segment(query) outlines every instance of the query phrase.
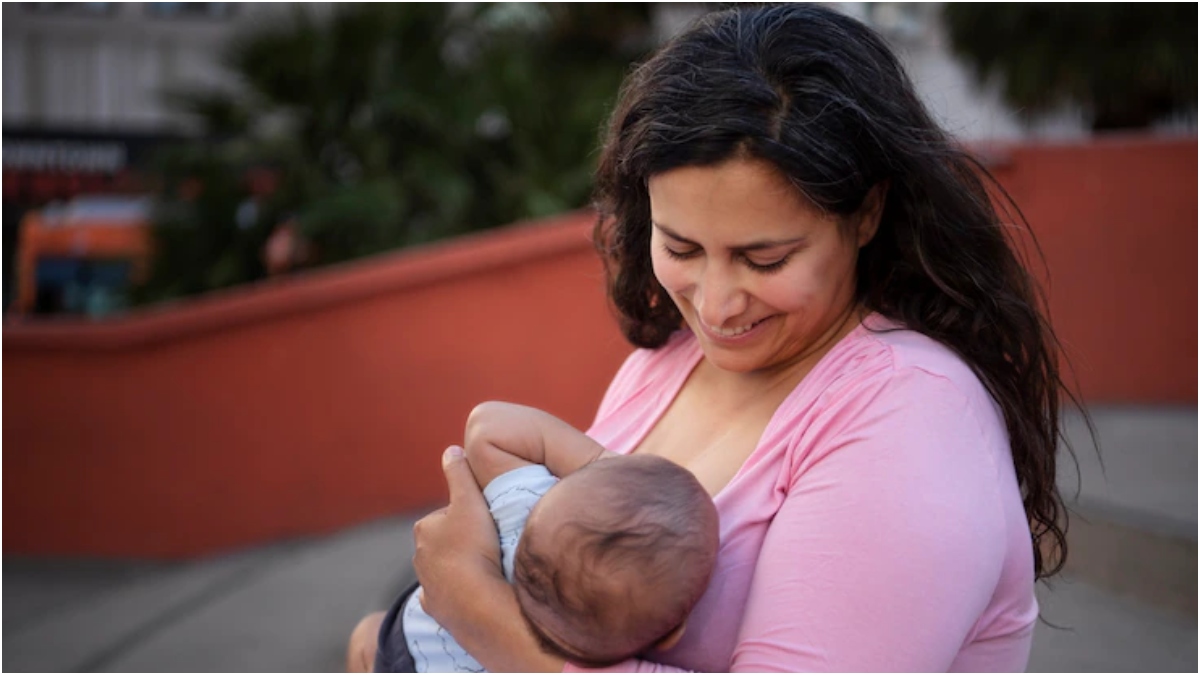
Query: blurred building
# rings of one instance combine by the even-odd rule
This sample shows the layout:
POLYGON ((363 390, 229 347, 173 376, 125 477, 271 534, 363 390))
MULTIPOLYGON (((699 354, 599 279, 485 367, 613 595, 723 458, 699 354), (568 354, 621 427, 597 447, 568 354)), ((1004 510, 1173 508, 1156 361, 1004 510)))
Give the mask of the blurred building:
POLYGON ((3 7, 3 121, 6 137, 10 127, 47 127, 97 131, 108 130, 155 132, 186 126, 187 119, 169 110, 159 95, 171 87, 235 87, 235 83, 219 64, 221 45, 240 28, 262 22, 287 7, 268 3, 103 3, 6 3, 3 7))
POLYGON ((37 204, 83 192, 118 191, 130 188, 123 180, 114 185, 102 178, 116 178, 145 160, 152 147, 192 130, 192 119, 169 105, 165 95, 172 91, 237 88, 237 81, 220 63, 223 45, 240 30, 257 26, 288 10, 288 5, 261 3, 6 3, 3 7, 3 140, 5 201, 37 204))

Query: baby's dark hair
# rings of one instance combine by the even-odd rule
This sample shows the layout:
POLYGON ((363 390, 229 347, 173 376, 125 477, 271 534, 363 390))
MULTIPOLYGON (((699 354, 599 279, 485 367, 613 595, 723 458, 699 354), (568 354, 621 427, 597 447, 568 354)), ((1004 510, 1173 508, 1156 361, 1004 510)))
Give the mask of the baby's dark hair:
POLYGON ((597 667, 614 664, 647 650, 680 627, 705 591, 715 563, 719 543, 718 518, 712 499, 690 472, 668 460, 652 455, 636 455, 599 460, 570 475, 553 489, 582 490, 584 504, 561 525, 547 532, 536 526, 535 511, 516 551, 513 579, 520 608, 544 649, 576 664, 597 667), (540 617, 551 617, 554 628, 548 631, 540 617), (653 602, 648 602, 648 589, 653 589, 653 602))

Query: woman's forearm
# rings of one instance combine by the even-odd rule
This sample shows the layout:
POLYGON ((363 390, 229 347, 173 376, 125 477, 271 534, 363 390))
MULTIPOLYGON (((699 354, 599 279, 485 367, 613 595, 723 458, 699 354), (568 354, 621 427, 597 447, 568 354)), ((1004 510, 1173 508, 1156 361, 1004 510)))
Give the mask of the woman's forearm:
POLYGON ((512 587, 500 575, 480 575, 476 580, 461 579, 466 587, 458 592, 464 597, 470 597, 474 601, 454 612, 457 616, 436 617, 463 647, 490 672, 561 672, 565 664, 563 659, 549 655, 542 651, 520 612, 512 587))
POLYGON ((463 648, 490 671, 561 672, 565 662, 542 652, 536 639, 525 623, 512 588, 505 579, 501 567, 499 544, 495 523, 461 448, 453 446, 443 454, 443 467, 450 496, 450 505, 417 521, 414 527, 414 569, 422 588, 421 602, 427 613, 451 633, 463 648))

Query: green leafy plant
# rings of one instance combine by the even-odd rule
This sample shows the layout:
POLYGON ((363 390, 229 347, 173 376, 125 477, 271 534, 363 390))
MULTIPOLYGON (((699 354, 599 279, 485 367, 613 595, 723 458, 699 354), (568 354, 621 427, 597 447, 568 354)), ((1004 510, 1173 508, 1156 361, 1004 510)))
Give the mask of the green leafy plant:
POLYGON ((651 47, 649 5, 465 4, 385 4, 337 5, 330 16, 320 17, 298 5, 285 20, 259 27, 231 42, 223 62, 240 80, 240 91, 175 91, 169 100, 198 120, 203 139, 174 148, 160 158, 155 226, 156 256, 150 281, 136 294, 140 302, 155 302, 263 278, 262 247, 278 224, 291 221, 316 252, 312 265, 327 265, 439 238, 585 206, 601 128, 625 72, 651 47))

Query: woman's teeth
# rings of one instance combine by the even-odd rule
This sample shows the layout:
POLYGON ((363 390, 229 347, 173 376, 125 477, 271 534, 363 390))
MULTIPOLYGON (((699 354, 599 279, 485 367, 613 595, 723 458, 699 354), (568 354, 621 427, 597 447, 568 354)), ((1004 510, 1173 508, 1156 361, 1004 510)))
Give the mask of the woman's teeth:
POLYGON ((706 328, 711 332, 721 337, 731 338, 742 334, 752 329, 759 322, 755 322, 744 326, 726 329, 706 325, 706 328))

